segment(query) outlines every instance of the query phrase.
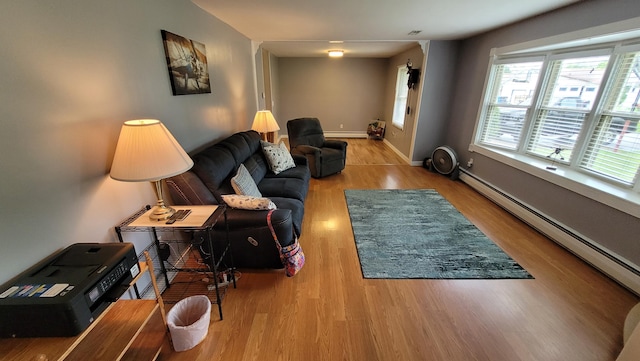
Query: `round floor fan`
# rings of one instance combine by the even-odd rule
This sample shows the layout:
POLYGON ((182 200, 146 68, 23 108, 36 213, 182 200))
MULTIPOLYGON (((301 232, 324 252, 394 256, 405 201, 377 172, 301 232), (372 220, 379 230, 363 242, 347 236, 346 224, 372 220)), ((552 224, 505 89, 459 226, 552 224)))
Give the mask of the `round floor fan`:
POLYGON ((456 153, 451 147, 447 146, 440 146, 435 149, 432 154, 431 160, 433 169, 435 169, 438 173, 451 176, 452 179, 456 179, 458 174, 458 170, 459 164, 456 153))

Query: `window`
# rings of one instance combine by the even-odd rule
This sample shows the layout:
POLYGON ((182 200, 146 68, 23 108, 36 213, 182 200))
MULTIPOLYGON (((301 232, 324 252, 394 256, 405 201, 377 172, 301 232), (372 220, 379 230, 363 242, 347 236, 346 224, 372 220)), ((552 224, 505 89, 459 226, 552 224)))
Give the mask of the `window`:
POLYGON ((532 105, 532 97, 538 82, 539 74, 543 61, 534 62, 508 62, 496 65, 492 73, 493 82, 484 118, 485 123, 482 132, 480 142, 484 144, 497 146, 508 149, 515 150, 518 144, 526 117, 532 105))
POLYGON ((523 51, 515 55, 495 56, 491 63, 484 96, 474 140, 474 145, 521 159, 530 159, 530 164, 553 161, 559 167, 603 180, 629 190, 640 190, 640 134, 637 129, 640 118, 640 45, 635 38, 636 45, 631 41, 583 49, 554 49, 547 52, 527 53, 523 51))
POLYGON ((396 86, 395 98, 393 115, 392 120, 392 124, 397 127, 403 129, 404 125, 405 117, 407 107, 408 89, 409 91, 408 84, 409 75, 405 66, 398 67, 396 86))
POLYGON ((638 171, 640 167, 640 135, 637 128, 640 117, 640 52, 633 52, 621 55, 612 74, 611 85, 604 98, 602 112, 597 118, 594 132, 585 147, 585 154, 580 163, 580 167, 585 170, 610 177, 619 182, 628 185, 632 185, 638 182, 638 171))
POLYGON ((533 122, 533 131, 527 146, 527 152, 531 154, 544 157, 555 154, 554 159, 561 162, 569 163, 578 136, 584 125, 585 119, 590 112, 593 104, 593 95, 589 98, 584 92, 579 90, 588 86, 599 87, 608 61, 609 56, 593 56, 589 57, 575 57, 553 60, 548 63, 546 86, 543 92, 541 104, 536 113, 533 122), (560 86, 567 83, 577 83, 581 86, 571 88, 572 94, 558 94, 560 86))

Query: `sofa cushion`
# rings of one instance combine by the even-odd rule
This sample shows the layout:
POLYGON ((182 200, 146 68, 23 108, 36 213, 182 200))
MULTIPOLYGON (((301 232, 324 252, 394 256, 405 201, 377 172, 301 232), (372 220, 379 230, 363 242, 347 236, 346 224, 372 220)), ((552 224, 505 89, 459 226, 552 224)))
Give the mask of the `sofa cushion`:
POLYGON ((192 171, 198 176, 211 192, 217 191, 223 194, 228 193, 235 193, 230 183, 230 179, 236 174, 237 165, 234 157, 228 149, 218 145, 214 145, 204 150, 192 157, 194 164, 192 171))
POLYGON ((254 151, 248 142, 248 138, 244 137, 241 133, 236 133, 218 143, 219 146, 223 147, 228 149, 233 156, 235 160, 236 166, 243 162, 254 153, 254 151))
POLYGON ((262 139, 260 135, 260 134, 255 131, 251 130, 247 131, 243 131, 245 132, 236 133, 244 137, 249 147, 251 154, 253 154, 257 152, 261 149, 261 145, 260 143, 262 139))
POLYGON ((263 195, 264 196, 269 198, 278 197, 292 198, 304 202, 308 191, 308 183, 301 179, 296 178, 274 177, 266 177, 258 184, 258 188, 263 195))
POLYGON ((295 167, 295 163, 291 155, 286 147, 283 142, 278 145, 263 141, 261 142, 263 151, 268 163, 271 170, 274 174, 278 174, 288 169, 295 167))
POLYGON ((201 205, 220 204, 211 191, 210 191, 197 175, 191 171, 187 171, 187 172, 174 176, 165 180, 172 202, 171 204, 178 205, 201 205))
POLYGON ((263 197, 259 190, 254 180, 243 164, 241 163, 235 176, 231 178, 231 184, 236 194, 249 196, 254 197, 263 197))
POLYGON ((264 156, 261 150, 244 161, 243 163, 245 167, 251 175, 257 185, 268 173, 273 174, 269 170, 268 165, 264 156))
POLYGON ((263 178, 294 178, 302 180, 306 183, 308 183, 311 177, 309 169, 305 162, 305 165, 299 165, 295 167, 286 170, 278 174, 277 175, 271 172, 267 172, 263 178))

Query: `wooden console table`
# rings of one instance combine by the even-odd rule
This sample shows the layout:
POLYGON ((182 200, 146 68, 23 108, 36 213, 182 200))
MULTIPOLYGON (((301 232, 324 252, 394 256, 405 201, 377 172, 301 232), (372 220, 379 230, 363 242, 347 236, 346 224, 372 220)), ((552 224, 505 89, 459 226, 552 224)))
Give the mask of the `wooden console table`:
POLYGON ((146 271, 150 275, 156 294, 157 300, 119 300, 111 305, 80 335, 73 337, 20 338, 8 338, 0 339, 0 361, 48 361, 101 360, 105 361, 122 360, 156 360, 167 335, 166 316, 162 299, 158 289, 153 271, 153 265, 149 255, 145 251, 146 263, 140 263, 141 271, 130 284, 131 287, 146 271))

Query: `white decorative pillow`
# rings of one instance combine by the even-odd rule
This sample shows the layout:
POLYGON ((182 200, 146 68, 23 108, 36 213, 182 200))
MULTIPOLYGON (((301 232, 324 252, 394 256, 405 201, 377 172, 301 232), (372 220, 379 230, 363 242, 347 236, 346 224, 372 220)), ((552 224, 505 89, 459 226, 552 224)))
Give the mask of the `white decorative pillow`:
POLYGON ((227 203, 230 207, 238 209, 255 210, 269 210, 277 208, 275 204, 268 198, 260 197, 254 197, 243 195, 222 195, 223 200, 227 203))
POLYGON ((251 175, 243 164, 241 164, 238 169, 237 173, 231 180, 231 184, 235 192, 240 195, 245 195, 255 197, 262 197, 261 191, 260 193, 255 182, 251 175))
POLYGON ((275 174, 277 174, 288 169, 295 167, 295 163, 291 155, 283 142, 278 145, 267 142, 261 141, 263 152, 264 153, 270 168, 275 174))

